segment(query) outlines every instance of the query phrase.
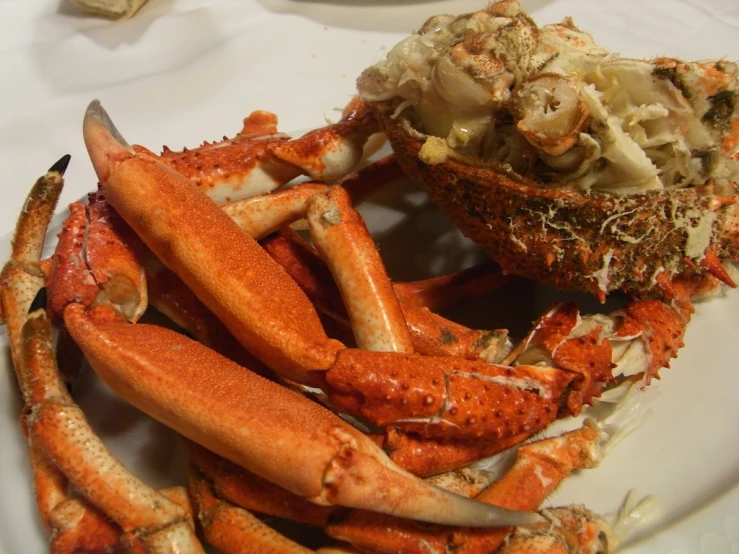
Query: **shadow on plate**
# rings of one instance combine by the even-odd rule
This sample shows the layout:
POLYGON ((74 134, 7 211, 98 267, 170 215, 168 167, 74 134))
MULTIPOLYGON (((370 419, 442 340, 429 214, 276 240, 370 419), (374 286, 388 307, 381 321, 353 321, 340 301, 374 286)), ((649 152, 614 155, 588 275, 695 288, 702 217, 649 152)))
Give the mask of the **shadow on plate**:
MULTIPOLYGON (((467 0, 441 1, 419 0, 325 0, 318 2, 311 0, 257 0, 264 8, 272 12, 300 15, 321 24, 331 27, 365 31, 409 33, 431 16, 445 13, 458 14, 481 10, 489 0, 467 0)), ((553 0, 520 0, 525 11, 532 12, 550 3, 553 0)))
POLYGON ((165 17, 177 11, 175 0, 158 0, 148 3, 131 19, 113 21, 90 14, 76 7, 68 0, 60 0, 55 13, 37 19, 35 23, 35 39, 30 46, 30 55, 39 73, 57 97, 72 94, 89 93, 101 88, 122 87, 141 79, 180 70, 213 51, 225 40, 220 29, 207 10, 178 11, 176 17, 165 17))

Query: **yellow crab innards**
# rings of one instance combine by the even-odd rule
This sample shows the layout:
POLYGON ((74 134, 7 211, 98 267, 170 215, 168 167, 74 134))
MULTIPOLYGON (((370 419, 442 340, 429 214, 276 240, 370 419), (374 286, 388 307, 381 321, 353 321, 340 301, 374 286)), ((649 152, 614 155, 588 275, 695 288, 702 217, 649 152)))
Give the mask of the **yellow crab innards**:
POLYGON ((501 0, 478 12, 459 16, 435 16, 390 51, 386 59, 367 69, 358 80, 359 95, 367 101, 384 102, 394 115, 408 115, 417 130, 434 138, 421 153, 427 163, 440 163, 455 153, 495 160, 537 182, 574 184, 581 189, 623 194, 704 184, 709 179, 728 192, 739 179, 739 67, 730 61, 687 63, 665 57, 647 61, 619 57, 596 45, 591 35, 578 29, 570 19, 540 28, 522 11, 517 0, 501 0))

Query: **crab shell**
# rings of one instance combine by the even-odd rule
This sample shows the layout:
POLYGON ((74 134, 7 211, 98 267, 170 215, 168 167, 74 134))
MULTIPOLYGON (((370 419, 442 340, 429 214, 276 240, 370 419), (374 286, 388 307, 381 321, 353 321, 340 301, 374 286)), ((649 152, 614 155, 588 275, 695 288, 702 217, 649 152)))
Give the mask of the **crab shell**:
POLYGON ((659 280, 703 271, 708 262, 729 259, 739 261, 739 216, 736 194, 725 196, 716 194, 711 184, 666 191, 656 191, 619 197, 597 192, 583 193, 569 185, 542 185, 521 177, 510 169, 495 162, 465 156, 444 147, 439 163, 427 164, 418 157, 428 137, 415 129, 404 113, 394 118, 390 107, 378 104, 379 116, 403 171, 425 189, 431 198, 466 236, 482 246, 504 271, 566 289, 576 289, 596 294, 601 300, 610 292, 618 290, 638 291, 652 289, 659 280))

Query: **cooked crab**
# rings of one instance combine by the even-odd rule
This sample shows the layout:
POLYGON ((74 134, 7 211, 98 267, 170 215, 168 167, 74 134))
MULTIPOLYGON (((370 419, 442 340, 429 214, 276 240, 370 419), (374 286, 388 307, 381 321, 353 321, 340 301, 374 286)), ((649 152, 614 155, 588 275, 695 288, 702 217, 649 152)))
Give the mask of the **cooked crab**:
POLYGON ((387 59, 367 69, 357 81, 360 97, 375 104, 403 170, 422 185, 462 231, 485 248, 504 270, 543 282, 596 293, 601 299, 612 290, 649 290, 661 278, 706 272, 734 285, 724 265, 739 259, 739 215, 736 208, 739 173, 739 70, 733 61, 685 62, 668 58, 637 60, 611 55, 569 19, 539 28, 515 0, 501 0, 474 14, 434 17, 389 52, 387 59))
MULTIPOLYGON (((411 451, 447 462, 438 452, 478 456, 532 436, 555 418, 577 413, 611 380, 614 361, 648 375, 674 355, 691 312, 690 283, 673 285, 673 302, 638 298, 627 310, 611 317, 581 318, 575 307, 558 306, 543 316, 521 347, 509 352, 498 333, 475 333, 426 312, 416 286, 391 285, 369 234, 342 188, 310 183, 221 208, 183 177, 147 151, 127 147, 97 102, 86 113, 85 138, 104 193, 92 194, 88 206, 76 205, 61 234, 58 249, 50 264, 39 259, 46 227, 59 194, 67 159, 62 159, 34 187, 18 225, 12 258, 3 271, 2 304, 9 330, 13 360, 26 404, 22 423, 27 434, 42 517, 60 553, 98 539, 104 548, 201 550, 189 521, 189 506, 181 491, 157 492, 133 477, 106 451, 63 386, 51 348, 51 327, 42 290, 49 292, 48 312, 72 335, 94 369, 125 399, 199 444, 285 489, 284 493, 316 504, 375 510, 436 523, 478 526, 540 523, 541 516, 507 510, 444 492, 398 468, 364 433, 302 395, 257 376, 201 344, 166 329, 136 322, 148 300, 157 305, 157 293, 146 284, 171 270, 183 281, 170 280, 167 293, 183 283, 220 319, 247 351, 273 370, 277 381, 321 387, 333 408, 374 422, 374 427, 410 437, 411 451), (350 320, 358 349, 348 347, 325 333, 300 278, 292 280, 254 238, 306 215, 317 251, 333 275, 346 311, 338 317, 350 320), (463 350, 464 358, 418 355, 419 347, 444 349, 460 333, 486 339, 463 350), (407 322, 415 317, 427 324, 425 342, 413 339, 407 322), (147 246, 160 259, 139 266, 147 246), (69 497, 69 484, 84 498, 69 497)), ((547 445, 565 443, 556 477, 546 481, 552 486, 576 467, 589 466, 599 434, 586 429, 572 436, 585 438, 571 461, 567 438, 547 445)), ((211 529, 214 504, 197 470, 192 485, 202 492, 198 517, 211 529)), ((537 506, 549 489, 493 502, 527 510, 537 506)), ((334 532, 344 538, 363 516, 353 511, 334 532)), ((537 462, 526 471, 538 483, 546 466, 537 462)), ((179 324, 188 320, 171 301, 167 308, 179 324)), ((328 298, 334 289, 319 279, 328 298)), ((313 270, 299 264, 304 279, 313 270)))

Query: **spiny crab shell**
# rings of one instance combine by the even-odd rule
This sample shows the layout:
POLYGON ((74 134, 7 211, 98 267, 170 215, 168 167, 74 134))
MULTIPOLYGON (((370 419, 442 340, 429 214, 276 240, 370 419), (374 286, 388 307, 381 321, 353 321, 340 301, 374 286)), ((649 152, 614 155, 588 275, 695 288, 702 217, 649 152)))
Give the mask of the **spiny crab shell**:
POLYGON ((739 66, 729 61, 687 63, 672 59, 634 60, 607 53, 568 18, 561 23, 538 28, 515 0, 501 0, 478 12, 459 16, 436 16, 391 50, 385 60, 365 70, 357 82, 361 98, 374 103, 403 170, 422 185, 463 233, 483 246, 504 270, 564 288, 576 288, 603 296, 614 290, 647 290, 659 280, 719 266, 720 262, 739 261, 739 213, 737 209, 737 182, 739 178, 739 66))

